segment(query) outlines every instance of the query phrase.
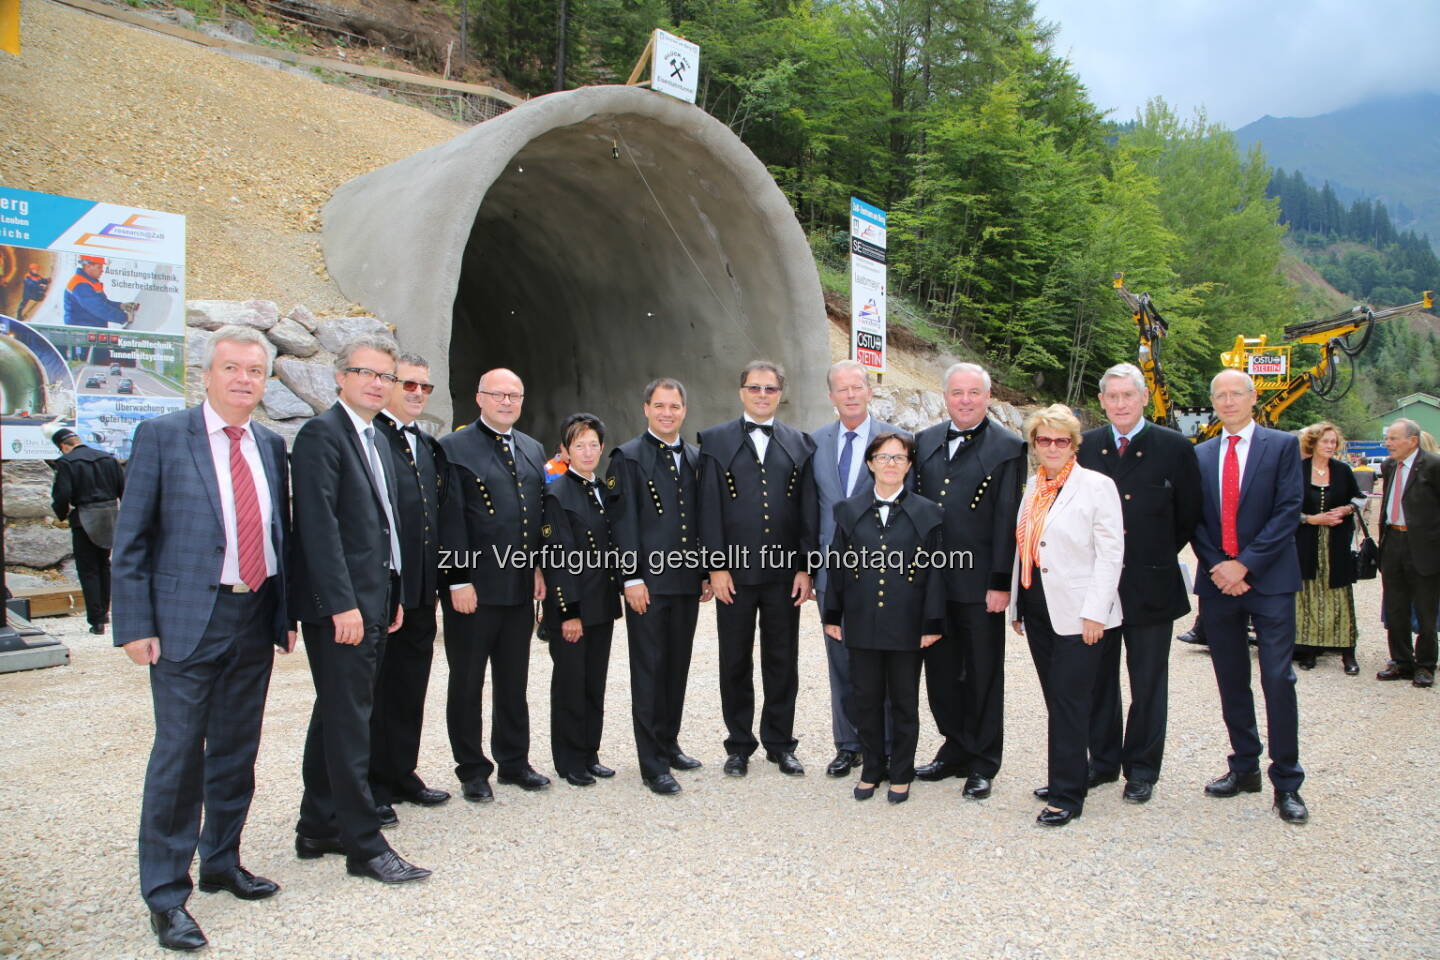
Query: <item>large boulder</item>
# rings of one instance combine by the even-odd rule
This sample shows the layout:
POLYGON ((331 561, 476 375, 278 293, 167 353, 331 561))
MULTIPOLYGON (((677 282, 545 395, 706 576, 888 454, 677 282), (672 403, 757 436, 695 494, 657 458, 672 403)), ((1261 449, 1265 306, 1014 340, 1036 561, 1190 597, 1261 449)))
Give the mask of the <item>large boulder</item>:
POLYGON ((286 420, 299 417, 310 417, 316 412, 308 402, 297 395, 279 379, 271 378, 267 383, 262 403, 267 417, 276 420, 286 420))
POLYGON ((391 330, 383 323, 375 317, 343 317, 323 320, 318 324, 315 334, 326 350, 338 355, 345 345, 359 335, 381 335, 394 338, 391 330))
POLYGON ((319 322, 313 312, 303 305, 297 303, 285 317, 297 323, 313 334, 316 330, 319 322))
POLYGON ((202 368, 204 363, 204 354, 209 343, 213 338, 213 334, 207 331, 196 328, 186 332, 186 365, 195 368, 202 368))
POLYGON ((282 354, 287 354, 303 358, 312 356, 321 350, 321 343, 304 326, 288 317, 279 319, 265 334, 282 354))
POLYGON ((53 516, 51 509, 51 493, 53 482, 53 470, 42 460, 16 460, 5 462, 3 470, 4 477, 3 490, 5 516, 13 518, 40 518, 53 516))
POLYGON ((269 330, 279 319, 278 307, 273 301, 254 299, 245 301, 207 300, 187 300, 187 325, 194 328, 211 331, 230 324, 246 326, 263 331, 269 330))
POLYGON ((46 568, 55 566, 73 554, 70 531, 45 521, 20 521, 8 525, 5 531, 5 563, 37 568, 46 568))
POLYGON ((310 363, 293 358, 283 357, 275 361, 275 376, 297 396, 311 406, 311 414, 320 413, 334 404, 337 395, 333 366, 310 363))
POLYGON ((257 422, 279 434, 286 444, 287 449, 293 446, 293 442, 300 429, 308 422, 308 418, 304 419, 294 419, 282 421, 276 421, 263 418, 257 418, 257 422))

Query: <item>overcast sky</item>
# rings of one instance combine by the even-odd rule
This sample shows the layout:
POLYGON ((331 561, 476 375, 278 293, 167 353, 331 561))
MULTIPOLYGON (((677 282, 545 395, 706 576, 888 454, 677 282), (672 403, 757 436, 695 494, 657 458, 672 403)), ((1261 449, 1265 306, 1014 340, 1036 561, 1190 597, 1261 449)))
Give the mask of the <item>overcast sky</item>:
POLYGON ((1068 56, 1095 103, 1118 120, 1129 120, 1149 97, 1161 96, 1187 118, 1195 107, 1204 106, 1209 118, 1234 130, 1262 116, 1311 116, 1336 110, 1376 96, 1440 90, 1440 0, 1157 0, 1037 0, 1036 15, 1059 25, 1054 51, 1068 56))

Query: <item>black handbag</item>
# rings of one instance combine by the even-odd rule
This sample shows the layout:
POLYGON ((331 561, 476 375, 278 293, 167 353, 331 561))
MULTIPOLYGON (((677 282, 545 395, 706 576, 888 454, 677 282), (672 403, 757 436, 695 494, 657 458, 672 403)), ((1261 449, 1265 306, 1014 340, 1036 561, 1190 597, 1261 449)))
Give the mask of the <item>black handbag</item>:
POLYGON ((1370 535, 1362 515, 1357 511, 1356 515, 1362 537, 1359 547, 1353 550, 1355 574, 1358 580, 1368 580, 1377 578, 1379 568, 1379 553, 1377 545, 1370 535))

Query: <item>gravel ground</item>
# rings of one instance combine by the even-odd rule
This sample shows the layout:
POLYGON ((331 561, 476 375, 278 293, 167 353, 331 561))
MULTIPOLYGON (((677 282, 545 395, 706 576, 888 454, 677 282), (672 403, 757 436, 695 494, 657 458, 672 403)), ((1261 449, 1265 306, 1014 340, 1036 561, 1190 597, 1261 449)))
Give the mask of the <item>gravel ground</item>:
MULTIPOLYGON (((703 612, 682 743, 706 763, 673 799, 653 796, 641 784, 633 754, 625 645, 617 634, 608 695, 609 723, 602 758, 620 770, 615 779, 581 791, 561 783, 538 795, 498 786, 494 805, 401 806, 401 824, 386 834, 401 853, 437 873, 423 884, 390 889, 345 875, 339 858, 300 862, 292 854, 301 749, 313 692, 302 651, 277 662, 258 767, 259 785, 243 849, 246 866, 283 884, 281 896, 259 904, 197 893, 190 904, 219 957, 381 957, 402 956, 844 957, 892 953, 1009 957, 1440 957, 1436 839, 1428 770, 1433 761, 1436 693, 1370 679, 1385 661, 1375 581, 1358 589, 1361 677, 1345 677, 1333 656, 1299 680, 1310 825, 1286 827, 1270 812, 1268 793, 1219 802, 1200 795, 1202 783, 1223 771, 1227 746, 1208 654, 1177 643, 1172 656, 1172 712, 1165 774, 1148 806, 1126 805, 1113 785, 1092 796, 1083 819, 1058 832, 1036 827, 1030 788, 1044 781, 1044 710, 1025 646, 1012 638, 1007 655, 1007 763, 988 802, 964 801, 958 781, 915 785, 913 801, 901 807, 849 799, 850 784, 823 776, 831 751, 823 643, 813 605, 804 612, 797 731, 808 776, 790 780, 760 759, 745 780, 724 778, 713 613, 703 612)), ((145 675, 77 619, 43 621, 73 652, 70 667, 0 676, 0 741, 7 745, 0 797, 0 955, 101 957, 158 956, 136 888, 135 831, 152 724, 145 675)), ((438 652, 419 770, 431 785, 456 791, 444 731, 445 662, 438 652)), ((548 657, 538 643, 532 652, 533 761, 548 773, 548 657)), ((922 760, 937 744, 928 716, 922 734, 922 760)))

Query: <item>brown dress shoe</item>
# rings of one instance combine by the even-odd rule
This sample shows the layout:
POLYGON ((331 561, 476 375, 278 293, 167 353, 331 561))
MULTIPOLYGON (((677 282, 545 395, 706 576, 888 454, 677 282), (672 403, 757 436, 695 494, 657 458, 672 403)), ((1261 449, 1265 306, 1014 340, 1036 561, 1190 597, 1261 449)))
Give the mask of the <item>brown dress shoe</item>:
POLYGON ((1414 672, 1412 683, 1416 688, 1427 688, 1432 686, 1434 682, 1434 678, 1433 671, 1425 668, 1417 667, 1414 672))
POLYGON ((1382 681, 1393 681, 1414 679, 1414 668, 1406 667, 1390 662, 1385 668, 1376 674, 1376 679, 1382 681))

